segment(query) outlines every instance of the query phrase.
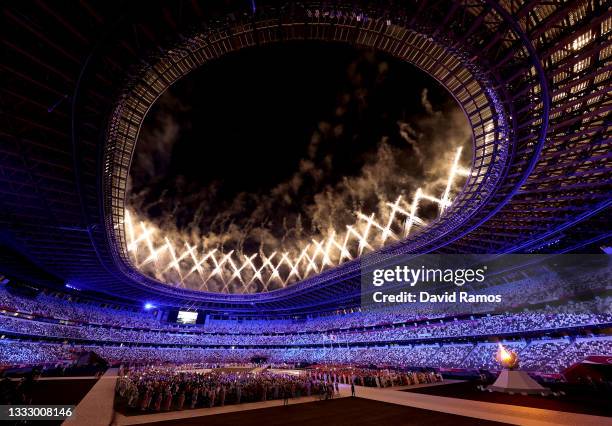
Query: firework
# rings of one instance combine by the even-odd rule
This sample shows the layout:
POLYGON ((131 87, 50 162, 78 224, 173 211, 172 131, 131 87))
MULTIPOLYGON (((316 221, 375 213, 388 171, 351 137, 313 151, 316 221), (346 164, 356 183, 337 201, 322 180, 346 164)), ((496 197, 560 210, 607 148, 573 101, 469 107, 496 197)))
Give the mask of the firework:
POLYGON ((459 165, 463 148, 458 148, 453 158, 442 194, 438 196, 425 193, 421 188, 417 189, 409 202, 400 194, 393 203, 388 203, 376 213, 366 214, 359 211, 355 212, 356 221, 341 232, 331 229, 327 233, 300 244, 297 250, 267 253, 262 250, 258 253, 247 254, 234 250, 224 252, 221 247, 207 248, 202 245, 190 245, 186 237, 181 241, 174 241, 155 225, 136 219, 133 212, 126 211, 125 219, 126 233, 128 238, 127 249, 133 263, 139 270, 148 271, 162 282, 176 286, 187 287, 187 281, 192 282, 196 276, 199 290, 211 291, 211 283, 223 292, 230 292, 230 286, 240 288, 239 292, 268 291, 273 283, 275 288, 286 286, 363 255, 367 251, 377 250, 392 242, 402 240, 417 230, 427 226, 427 222, 419 216, 419 208, 422 202, 435 203, 438 208, 438 217, 444 214, 452 202, 453 188, 457 186, 458 178, 467 176, 470 171, 459 165))

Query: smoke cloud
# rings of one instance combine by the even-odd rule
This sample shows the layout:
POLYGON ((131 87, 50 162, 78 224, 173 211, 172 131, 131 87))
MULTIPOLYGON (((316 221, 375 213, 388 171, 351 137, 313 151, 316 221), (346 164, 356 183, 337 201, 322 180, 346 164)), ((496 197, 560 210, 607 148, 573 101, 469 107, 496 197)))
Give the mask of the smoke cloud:
MULTIPOLYGON (((401 196, 408 201, 417 189, 439 196, 444 190, 451 164, 458 147, 464 147, 460 165, 469 169, 471 158, 471 129, 461 110, 451 99, 436 105, 430 98, 428 86, 420 89, 420 111, 395 117, 392 126, 380 134, 367 136, 376 138, 371 148, 351 160, 359 165, 356 172, 338 179, 335 175, 338 161, 347 161, 328 147, 366 136, 353 134, 354 123, 374 108, 385 113, 384 98, 377 90, 384 82, 391 65, 372 52, 363 52, 346 70, 348 85, 337 95, 337 105, 313 130, 309 143, 293 174, 264 193, 244 191, 220 202, 224 189, 222 175, 203 188, 183 176, 168 178, 174 147, 190 124, 190 108, 168 91, 159 100, 159 106, 140 135, 130 174, 128 208, 134 217, 160 229, 162 233, 179 245, 184 242, 210 249, 216 248, 225 253, 234 250, 237 254, 298 252, 313 239, 321 240, 332 232, 343 232, 348 225, 355 225, 357 211, 367 215, 377 213, 380 222, 385 222, 389 210, 386 205, 401 196), (363 73, 364 67, 375 72, 363 73)), ((434 220, 439 206, 423 206, 419 214, 425 220, 434 220)), ((349 143, 343 155, 352 156, 349 143)), ((150 264, 149 274, 158 274, 150 264)), ((173 277, 163 276, 166 281, 173 277)))

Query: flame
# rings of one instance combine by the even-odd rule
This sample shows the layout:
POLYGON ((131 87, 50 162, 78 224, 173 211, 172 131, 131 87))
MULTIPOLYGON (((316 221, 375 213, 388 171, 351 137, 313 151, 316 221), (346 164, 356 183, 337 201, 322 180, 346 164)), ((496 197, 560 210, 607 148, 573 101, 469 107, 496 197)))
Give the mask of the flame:
POLYGON ((498 343, 498 359, 502 362, 509 362, 512 358, 512 356, 510 352, 500 343, 498 343))
MULTIPOLYGON (((221 247, 208 249, 200 244, 191 245, 185 240, 177 244, 152 224, 138 219, 133 212, 126 210, 124 220, 128 253, 135 267, 152 271, 155 278, 172 285, 186 287, 186 281, 197 281, 200 290, 210 291, 208 284, 212 279, 221 286, 223 292, 229 292, 229 286, 233 283, 242 286, 242 293, 249 293, 255 288, 266 291, 274 281, 283 287, 360 256, 366 251, 374 251, 394 241, 398 241, 427 226, 426 222, 418 216, 420 201, 431 202, 438 205, 438 215, 442 216, 452 204, 451 193, 459 177, 468 177, 471 171, 459 165, 463 148, 458 148, 451 163, 447 180, 442 194, 438 196, 425 193, 422 188, 418 188, 409 203, 401 194, 393 203, 386 203, 384 211, 368 214, 359 211, 355 212, 355 224, 347 225, 343 233, 333 229, 324 236, 306 241, 294 252, 275 252, 268 254, 261 252, 250 255, 232 250, 224 254, 221 247), (168 274, 172 274, 174 278, 168 278, 168 274)), ((500 359, 511 359, 513 355, 500 345, 500 359)))
POLYGON ((508 350, 500 343, 498 343, 498 349, 496 359, 503 367, 508 368, 512 368, 516 366, 518 362, 518 357, 516 353, 508 350))

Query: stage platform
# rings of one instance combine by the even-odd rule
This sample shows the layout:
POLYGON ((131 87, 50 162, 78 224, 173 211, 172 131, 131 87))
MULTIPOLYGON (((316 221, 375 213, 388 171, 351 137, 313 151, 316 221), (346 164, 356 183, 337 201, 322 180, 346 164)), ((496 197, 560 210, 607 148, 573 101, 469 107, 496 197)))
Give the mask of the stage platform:
POLYGON ((517 394, 511 395, 507 393, 483 391, 479 390, 475 382, 462 382, 433 387, 414 388, 406 389, 404 391, 440 396, 495 403, 576 413, 612 417, 612 404, 610 404, 610 395, 598 395, 577 395, 553 396, 525 395, 517 394))

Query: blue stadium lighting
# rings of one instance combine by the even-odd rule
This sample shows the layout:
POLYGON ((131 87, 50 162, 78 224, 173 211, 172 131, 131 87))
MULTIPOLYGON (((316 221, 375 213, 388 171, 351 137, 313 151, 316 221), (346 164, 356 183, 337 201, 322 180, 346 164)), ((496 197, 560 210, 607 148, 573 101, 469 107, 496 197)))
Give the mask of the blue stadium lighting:
POLYGON ((74 285, 70 283, 66 282, 68 283, 65 283, 65 287, 78 291, 80 291, 80 289, 74 285))
MULTIPOLYGON (((389 424, 425 421, 463 425, 485 420, 524 425, 530 410, 537 409, 540 423, 566 425, 608 424, 612 382, 612 229, 608 218, 612 209, 612 139, 608 137, 612 15, 607 1, 378 1, 222 2, 162 0, 157 8, 124 8, 118 0, 84 2, 3 6, 6 64, 0 88, 10 122, 2 127, 0 171, 0 371, 3 377, 0 403, 32 401, 39 405, 8 405, 4 415, 24 419, 42 416, 80 424, 109 423, 120 416, 199 423, 221 410, 219 423, 256 423, 250 404, 260 402, 278 414, 284 404, 283 423, 323 423, 331 416, 355 425, 375 423, 382 410, 389 424), (178 169, 153 190, 132 184, 130 176, 159 169, 132 167, 141 135, 164 139, 192 124, 201 114, 169 116, 161 98, 175 83, 189 89, 195 74, 239 50, 257 52, 267 44, 302 50, 307 54, 321 44, 343 44, 340 61, 328 63, 326 51, 317 65, 337 75, 361 63, 365 51, 368 74, 394 77, 367 56, 375 52, 418 69, 457 103, 447 124, 430 132, 420 118, 451 111, 426 95, 430 84, 423 80, 421 103, 414 96, 400 119, 415 119, 414 129, 375 124, 380 131, 358 134, 363 151, 345 145, 317 155, 304 156, 298 144, 286 160, 305 159, 314 173, 296 185, 284 158, 275 166, 250 157, 266 188, 289 181, 291 207, 252 198, 219 197, 221 209, 200 221, 197 202, 181 203, 183 190, 173 191, 174 176, 191 174, 178 169), (330 170, 336 157, 367 154, 365 140, 407 143, 417 162, 431 154, 413 143, 422 130, 424 142, 472 143, 468 153, 435 151, 432 163, 400 163, 410 175, 396 181, 374 172, 365 185, 342 186, 339 201, 325 188, 325 207, 299 224, 290 219, 311 205, 314 194, 359 168, 330 170), (150 205, 168 188, 167 206, 183 205, 173 219, 150 205), (107 392, 94 385, 86 396, 80 379, 93 375, 114 386, 107 392), (414 407, 415 391, 430 399, 443 396, 435 406, 414 407), (145 128, 157 108, 164 128, 145 128), (348 198, 370 186, 378 197, 348 198), (50 405, 58 394, 66 406, 50 405), (467 121, 465 130, 456 126, 462 115, 467 121), (31 380, 41 370, 49 380, 31 380), (263 213, 251 216, 252 205, 263 213)), ((311 124, 323 123, 347 142, 360 118, 352 112, 371 85, 329 85, 329 96, 343 98, 336 118, 328 109, 313 111, 311 124)), ((212 136, 210 145, 192 155, 205 167, 219 158, 230 165, 216 164, 194 183, 256 173, 231 160, 234 153, 214 147, 232 139, 205 126, 192 136, 212 136)), ((396 93, 376 92, 376 103, 392 102, 391 107, 369 109, 366 120, 399 111, 396 93)), ((176 103, 214 117, 195 94, 176 90, 176 103)), ((302 96, 299 78, 279 81, 290 96, 302 96)), ((298 128, 328 145, 327 129, 298 128)), ((234 74, 214 73, 215 85, 233 84, 234 74)), ((261 186, 250 183, 234 192, 248 194, 261 186)), ((239 109, 226 123, 243 123, 239 109)), ((236 154, 245 145, 255 138, 236 141, 236 154)), ((274 100, 279 88, 261 89, 274 100)), ((268 81, 263 67, 257 83, 268 81)), ((406 84, 420 89, 420 79, 406 84)))

